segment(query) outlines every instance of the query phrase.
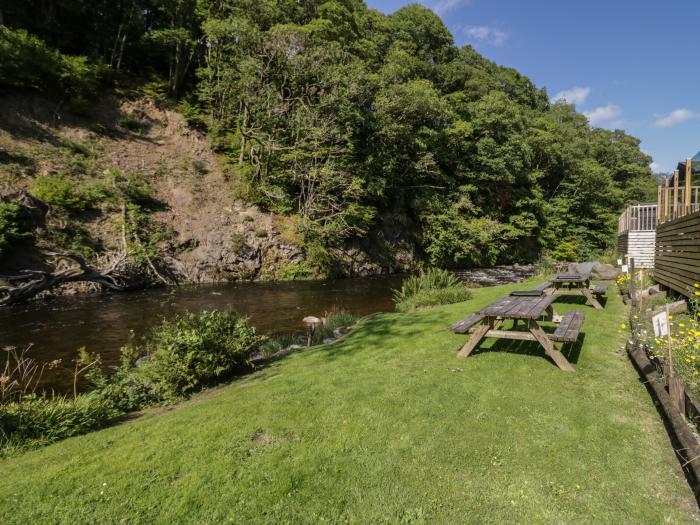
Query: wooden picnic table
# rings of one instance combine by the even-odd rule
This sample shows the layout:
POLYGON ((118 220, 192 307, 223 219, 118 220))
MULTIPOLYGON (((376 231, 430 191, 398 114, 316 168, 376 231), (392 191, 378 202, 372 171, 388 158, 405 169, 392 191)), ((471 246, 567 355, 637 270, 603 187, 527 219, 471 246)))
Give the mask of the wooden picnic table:
MULTIPOLYGON (((589 304, 598 309, 604 309, 594 294, 594 290, 591 289, 591 274, 560 274, 551 280, 552 289, 549 293, 556 296, 561 295, 577 295, 584 296, 589 304)), ((595 289, 597 293, 604 293, 608 286, 604 285, 595 289)))
POLYGON ((471 333, 470 337, 459 352, 457 356, 467 358, 484 337, 519 340, 537 341, 559 368, 565 371, 574 371, 573 367, 560 351, 554 347, 553 341, 572 342, 577 339, 584 317, 583 312, 573 311, 562 317, 557 316, 552 306, 556 296, 547 294, 536 295, 532 292, 527 295, 512 295, 504 297, 452 326, 452 331, 459 333, 471 333), (555 332, 551 334, 546 333, 537 321, 541 319, 560 323, 555 332), (501 326, 505 320, 513 320, 512 330, 501 330, 501 326), (519 322, 524 322, 528 331, 516 331, 519 322))

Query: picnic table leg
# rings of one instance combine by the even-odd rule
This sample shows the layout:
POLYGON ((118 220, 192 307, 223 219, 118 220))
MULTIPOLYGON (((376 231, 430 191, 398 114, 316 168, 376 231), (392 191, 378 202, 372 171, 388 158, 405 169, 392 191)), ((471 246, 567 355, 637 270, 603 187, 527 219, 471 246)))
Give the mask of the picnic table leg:
POLYGON ((602 305, 599 303, 592 293, 588 288, 583 288, 582 290, 582 294, 586 297, 589 303, 596 309, 603 309, 602 305))
POLYGON ((528 325, 529 329, 532 334, 544 349, 546 353, 555 363, 561 370, 574 372, 574 369, 562 353, 555 348, 552 342, 542 328, 533 320, 529 320, 528 325))
POLYGON ((474 349, 484 337, 489 330, 491 326, 491 322, 485 318, 482 322, 474 331, 470 336, 468 341, 464 345, 457 355, 464 358, 468 357, 474 349))

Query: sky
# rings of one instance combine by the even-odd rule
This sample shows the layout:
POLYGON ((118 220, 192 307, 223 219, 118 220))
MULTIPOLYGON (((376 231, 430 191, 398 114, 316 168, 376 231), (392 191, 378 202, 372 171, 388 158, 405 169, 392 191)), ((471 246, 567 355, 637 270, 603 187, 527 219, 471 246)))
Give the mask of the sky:
MULTIPOLYGON (((550 98, 563 98, 587 115, 591 125, 611 129, 620 128, 642 140, 641 149, 653 157, 652 169, 657 172, 671 172, 680 160, 694 156, 700 149, 700 0, 589 0, 582 2, 543 0, 423 0, 419 2, 435 11, 452 33, 457 45, 471 44, 477 51, 498 64, 514 68, 531 79, 538 87, 546 87, 550 98)), ((385 13, 390 13, 412 2, 400 0, 365 0, 368 5, 385 13)))

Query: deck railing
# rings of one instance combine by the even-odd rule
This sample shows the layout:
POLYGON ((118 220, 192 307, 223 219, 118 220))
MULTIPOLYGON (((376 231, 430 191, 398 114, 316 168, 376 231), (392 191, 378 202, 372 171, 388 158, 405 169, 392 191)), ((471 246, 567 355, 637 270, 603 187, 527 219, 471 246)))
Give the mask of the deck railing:
POLYGON ((640 204, 630 206, 620 215, 618 222, 618 236, 632 231, 654 231, 657 223, 657 204, 640 204))
POLYGON ((684 170, 682 174, 680 169, 676 169, 673 177, 665 180, 663 184, 659 186, 657 203, 658 209, 657 219, 659 224, 674 220, 689 214, 700 210, 700 186, 692 186, 693 171, 697 177, 698 171, 698 161, 693 161, 689 158, 684 164, 682 163, 678 166, 684 170))

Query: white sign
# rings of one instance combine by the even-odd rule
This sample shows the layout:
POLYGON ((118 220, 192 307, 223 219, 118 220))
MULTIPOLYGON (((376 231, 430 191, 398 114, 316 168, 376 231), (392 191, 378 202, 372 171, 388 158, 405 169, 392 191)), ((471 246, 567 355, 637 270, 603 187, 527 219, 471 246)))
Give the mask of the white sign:
POLYGON ((623 262, 622 259, 618 259, 617 261, 617 265, 620 266, 621 266, 623 262))
POLYGON ((622 265, 621 269, 622 273, 627 274, 629 270, 628 269, 628 265, 622 265))
POLYGON ((652 318, 655 337, 660 337, 669 335, 669 322, 668 317, 665 311, 655 315, 652 318))

